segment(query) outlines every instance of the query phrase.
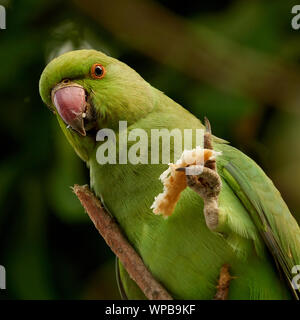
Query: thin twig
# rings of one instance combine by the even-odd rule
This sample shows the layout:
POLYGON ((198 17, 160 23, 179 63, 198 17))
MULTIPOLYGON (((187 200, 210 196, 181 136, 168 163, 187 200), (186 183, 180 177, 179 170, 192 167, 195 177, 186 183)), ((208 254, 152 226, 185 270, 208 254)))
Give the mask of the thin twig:
POLYGON ((92 192, 87 185, 83 186, 75 185, 73 190, 95 226, 108 245, 120 260, 130 276, 140 288, 148 299, 153 300, 172 300, 171 296, 153 276, 144 264, 140 256, 136 252, 123 234, 119 226, 116 222, 106 211, 101 204, 100 200, 92 192))
POLYGON ((229 288, 230 282, 232 278, 229 272, 229 266, 228 264, 224 264, 221 269, 220 272, 220 276, 218 282, 217 288, 217 292, 215 296, 214 295, 214 300, 227 300, 229 291, 229 288))

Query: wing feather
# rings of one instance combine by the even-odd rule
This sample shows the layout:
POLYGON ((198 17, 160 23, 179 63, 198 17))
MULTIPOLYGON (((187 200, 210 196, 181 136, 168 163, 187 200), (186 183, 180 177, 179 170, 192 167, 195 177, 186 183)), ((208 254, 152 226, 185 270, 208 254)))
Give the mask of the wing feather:
MULTIPOLYGON (((294 275, 292 272, 292 267, 300 263, 299 257, 300 249, 300 232, 299 227, 284 203, 280 195, 280 199, 277 198, 278 194, 275 192, 272 206, 268 206, 269 201, 263 202, 263 198, 259 192, 257 181, 256 182, 256 189, 253 185, 254 180, 249 180, 244 172, 241 171, 236 165, 229 161, 223 168, 223 176, 244 205, 259 231, 265 243, 276 262, 283 274, 295 298, 300 299, 299 291, 294 289, 292 282, 294 275), (278 202, 277 206, 279 211, 272 210, 276 207, 276 202, 278 202)), ((270 188, 270 180, 265 176, 266 182, 270 188)), ((257 178, 260 178, 264 176, 260 173, 257 178)), ((262 188, 264 181, 262 180, 262 188)), ((273 188, 277 191, 274 185, 273 188)))

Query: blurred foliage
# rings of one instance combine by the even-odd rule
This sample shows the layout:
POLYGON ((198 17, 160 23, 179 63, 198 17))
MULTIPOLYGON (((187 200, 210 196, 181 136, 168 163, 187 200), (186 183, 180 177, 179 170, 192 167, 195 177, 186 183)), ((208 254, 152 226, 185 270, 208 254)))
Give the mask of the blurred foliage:
MULTIPOLYGON (((41 101, 38 90, 39 77, 47 62, 60 53, 79 48, 95 48, 122 60, 138 71, 145 79, 184 106, 201 119, 206 115, 211 121, 214 133, 229 141, 255 159, 269 175, 282 193, 295 217, 300 221, 300 200, 297 186, 300 181, 299 150, 300 122, 299 112, 292 112, 273 105, 266 105, 242 92, 235 94, 220 90, 208 82, 196 80, 167 65, 163 56, 160 63, 135 50, 131 43, 123 40, 81 11, 74 1, 38 0, 0 0, 7 10, 7 30, 0 30, 0 94, 1 108, 0 125, 2 149, 0 168, 0 263, 7 269, 7 291, 0 291, 0 298, 27 299, 100 299, 119 298, 114 273, 114 257, 87 217, 70 188, 74 183, 83 184, 89 182, 88 171, 65 140, 55 119, 41 101)), ((285 63, 299 66, 300 58, 299 32, 292 30, 290 25, 292 1, 192 1, 183 3, 170 0, 157 1, 171 13, 182 17, 196 34, 199 27, 204 27, 227 39, 244 47, 280 59, 285 63)), ((116 19, 118 11, 118 6, 111 13, 111 19, 116 19)), ((216 49, 222 51, 222 42, 218 42, 216 49)))

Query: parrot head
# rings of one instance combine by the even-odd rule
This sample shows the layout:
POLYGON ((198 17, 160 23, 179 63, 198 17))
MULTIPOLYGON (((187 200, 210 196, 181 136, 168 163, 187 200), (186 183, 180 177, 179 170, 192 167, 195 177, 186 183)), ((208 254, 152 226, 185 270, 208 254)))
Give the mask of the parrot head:
POLYGON ((130 125, 142 118, 154 108, 153 88, 136 72, 124 63, 95 50, 76 50, 64 54, 51 61, 44 70, 41 76, 39 86, 41 98, 44 102, 56 115, 60 125, 67 138, 81 158, 88 160, 90 150, 95 144, 96 132, 103 127, 117 130, 119 121, 124 120, 130 125))

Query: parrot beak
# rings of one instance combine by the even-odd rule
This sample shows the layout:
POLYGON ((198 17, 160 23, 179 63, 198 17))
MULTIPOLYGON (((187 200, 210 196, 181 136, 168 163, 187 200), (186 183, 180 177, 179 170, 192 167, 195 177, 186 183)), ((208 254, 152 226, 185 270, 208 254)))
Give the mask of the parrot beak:
POLYGON ((68 82, 68 84, 61 83, 56 86, 52 91, 52 101, 57 111, 65 123, 83 136, 86 136, 86 132, 84 126, 84 119, 87 105, 86 100, 86 94, 84 88, 76 83, 72 83, 68 82))

